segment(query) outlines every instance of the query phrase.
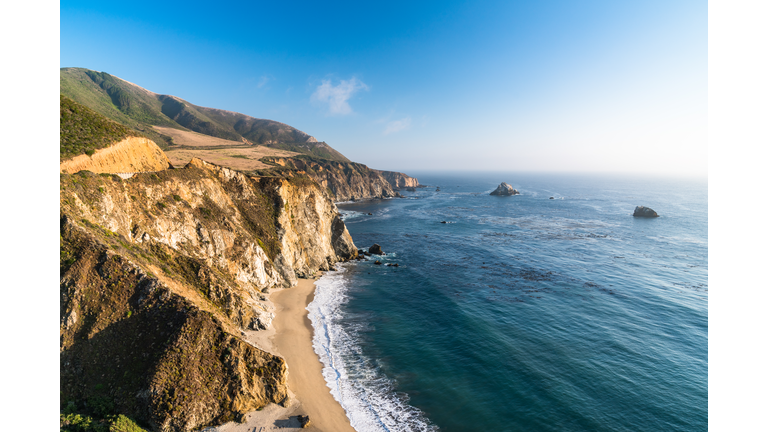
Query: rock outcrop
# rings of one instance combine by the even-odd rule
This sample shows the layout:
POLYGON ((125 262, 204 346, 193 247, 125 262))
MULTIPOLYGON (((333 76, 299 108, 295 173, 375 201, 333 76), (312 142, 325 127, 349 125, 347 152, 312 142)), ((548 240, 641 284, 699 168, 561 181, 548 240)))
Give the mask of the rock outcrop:
POLYGON ((129 137, 108 147, 96 150, 92 156, 80 155, 60 163, 60 173, 75 173, 82 170, 86 170, 96 173, 110 173, 153 172, 168 169, 171 165, 169 160, 163 151, 151 140, 141 137, 129 137))
POLYGON ((634 217, 651 218, 659 217, 658 213, 652 209, 647 207, 641 206, 636 206, 636 207, 633 214, 634 217))
POLYGON ((185 168, 136 175, 126 181, 117 176, 87 172, 61 175, 60 387, 63 406, 85 407, 106 406, 158 431, 188 431, 233 420, 268 403, 286 401, 286 366, 283 360, 244 340, 242 331, 269 328, 274 310, 261 292, 295 285, 297 277, 307 277, 339 261, 356 258, 358 252, 326 191, 308 179, 256 178, 195 159, 185 168))
POLYGON ((492 195, 505 196, 516 195, 520 192, 516 190, 510 185, 503 181, 494 191, 489 194, 492 195))
POLYGON ((409 176, 403 173, 398 172, 388 171, 374 170, 381 174, 384 179, 391 185, 393 189, 400 189, 409 188, 424 187, 418 183, 418 179, 409 176))
POLYGON ((276 168, 254 172, 261 176, 276 175, 285 177, 300 176, 307 176, 329 191, 335 202, 366 199, 395 197, 399 194, 394 191, 392 185, 382 175, 379 171, 373 170, 362 164, 350 162, 335 161, 301 156, 288 158, 270 156, 259 159, 263 162, 272 165, 276 168))

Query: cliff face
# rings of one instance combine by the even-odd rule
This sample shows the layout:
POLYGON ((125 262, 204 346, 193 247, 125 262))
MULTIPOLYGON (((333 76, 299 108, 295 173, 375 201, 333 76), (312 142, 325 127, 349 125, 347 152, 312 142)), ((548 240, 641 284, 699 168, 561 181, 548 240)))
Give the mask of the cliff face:
POLYGON ((294 285, 297 277, 310 275, 337 262, 355 257, 357 250, 327 193, 312 182, 281 179, 257 179, 195 159, 185 168, 136 175, 127 181, 113 175, 86 173, 61 176, 61 357, 61 392, 63 405, 102 406, 131 417, 158 430, 189 430, 230 420, 270 402, 281 403, 287 396, 285 363, 281 358, 268 353, 244 340, 242 331, 268 328, 274 311, 262 292, 294 285))
POLYGON ((411 187, 419 187, 421 186, 416 178, 411 177, 403 173, 390 171, 383 171, 377 170, 388 183, 395 189, 401 189, 411 187))
POLYGON ((95 173, 136 172, 151 172, 167 169, 170 165, 170 161, 160 148, 151 140, 141 137, 129 137, 108 147, 96 150, 92 156, 80 155, 60 163, 60 173, 73 173, 83 170, 87 170, 95 173))
MULTIPOLYGON (((392 184, 383 176, 381 171, 373 170, 362 164, 350 162, 343 162, 301 157, 284 158, 283 157, 263 157, 260 161, 277 166, 272 170, 278 173, 286 173, 290 176, 294 173, 306 175, 329 191, 336 202, 363 199, 395 197, 399 195, 393 189, 392 184)), ((398 176, 392 175, 393 180, 398 176)))

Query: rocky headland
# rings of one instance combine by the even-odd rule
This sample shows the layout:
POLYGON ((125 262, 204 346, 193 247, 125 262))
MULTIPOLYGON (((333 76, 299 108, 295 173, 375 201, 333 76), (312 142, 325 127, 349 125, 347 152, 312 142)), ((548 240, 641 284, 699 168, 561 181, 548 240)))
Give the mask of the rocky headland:
POLYGON ((389 198, 399 196, 397 189, 420 186, 417 179, 398 172, 374 170, 361 163, 337 161, 301 156, 287 158, 267 156, 259 160, 270 165, 274 168, 253 172, 261 176, 279 176, 283 177, 306 176, 325 188, 336 202, 382 198, 389 198))
POLYGON ((60 298, 60 383, 62 410, 123 414, 156 431, 188 431, 241 418, 246 413, 272 403, 285 403, 288 396, 284 359, 250 343, 244 336, 245 332, 269 328, 275 309, 263 293, 293 286, 300 279, 331 268, 335 262, 356 258, 358 252, 326 190, 308 179, 256 178, 195 159, 184 168, 137 174, 129 179, 86 171, 61 175, 60 298))

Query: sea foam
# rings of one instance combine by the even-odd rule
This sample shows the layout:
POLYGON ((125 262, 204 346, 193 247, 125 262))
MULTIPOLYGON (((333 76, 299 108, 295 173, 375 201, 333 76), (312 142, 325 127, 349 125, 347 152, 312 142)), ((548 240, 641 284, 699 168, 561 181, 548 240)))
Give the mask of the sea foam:
POLYGON ((313 347, 323 365, 323 375, 332 395, 345 410, 352 426, 358 432, 389 431, 393 432, 420 431, 435 431, 439 429, 429 421, 420 410, 408 404, 407 396, 397 392, 393 380, 385 376, 373 360, 363 354, 358 333, 361 329, 345 328, 341 322, 343 315, 342 307, 348 300, 348 279, 344 273, 348 271, 345 267, 355 264, 337 265, 338 270, 328 272, 317 281, 314 299, 307 308, 314 330, 313 347))

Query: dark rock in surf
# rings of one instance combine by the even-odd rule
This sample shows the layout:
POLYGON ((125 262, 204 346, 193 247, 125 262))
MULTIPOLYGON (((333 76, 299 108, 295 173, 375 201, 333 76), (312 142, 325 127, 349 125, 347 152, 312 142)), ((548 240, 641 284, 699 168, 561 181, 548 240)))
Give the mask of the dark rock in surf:
POLYGON ((377 260, 373 263, 376 265, 381 265, 382 263, 381 261, 377 260))
POLYGON ((368 251, 370 254, 383 255, 384 253, 381 248, 379 244, 374 244, 374 245, 370 247, 368 251))
POLYGON ((634 211, 633 215, 634 217, 651 218, 659 217, 658 213, 652 209, 647 207, 641 206, 637 206, 634 211))
POLYGON ((503 181, 494 191, 489 194, 491 195, 502 196, 506 196, 517 195, 520 193, 510 185, 503 181))

